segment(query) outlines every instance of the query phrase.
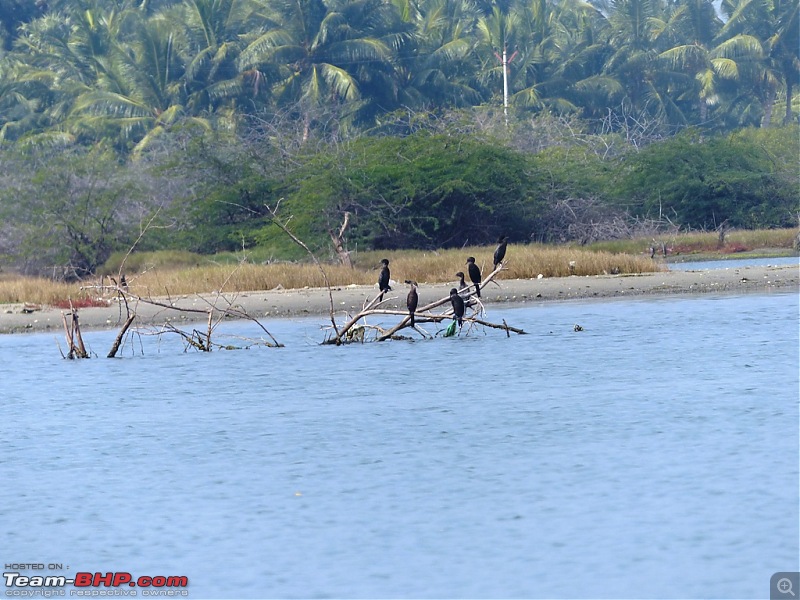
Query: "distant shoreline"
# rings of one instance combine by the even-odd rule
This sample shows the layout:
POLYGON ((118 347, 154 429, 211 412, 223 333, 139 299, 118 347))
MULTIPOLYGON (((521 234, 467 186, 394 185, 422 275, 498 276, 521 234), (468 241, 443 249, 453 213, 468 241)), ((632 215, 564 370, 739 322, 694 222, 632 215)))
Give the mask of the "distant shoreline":
MULTIPOLYGON (((573 276, 556 278, 499 280, 499 286, 490 283, 483 291, 484 303, 534 304, 567 300, 719 293, 764 293, 774 291, 800 291, 800 268, 796 265, 734 267, 697 271, 668 271, 630 275, 573 276)), ((216 302, 221 309, 230 303, 258 320, 315 315, 327 318, 330 308, 328 289, 323 288, 258 291, 225 294, 221 297, 210 295, 190 295, 171 299, 175 306, 205 311, 216 302)), ((23 304, 1 304, 0 309, 0 334, 55 331, 62 331, 62 309, 47 307, 26 312, 23 304)), ((115 303, 108 307, 82 308, 78 312, 82 329, 116 329, 124 322, 124 309, 115 303)), ((148 325, 201 321, 205 319, 200 313, 186 313, 142 303, 135 310, 138 319, 133 324, 148 325)), ((374 286, 354 286, 332 287, 334 306, 337 316, 360 309, 366 299, 374 297, 377 290, 374 286)), ((430 302, 446 296, 451 284, 421 284, 419 290, 421 302, 430 302)), ((398 284, 390 296, 394 299, 385 306, 405 310, 406 285, 398 284)))

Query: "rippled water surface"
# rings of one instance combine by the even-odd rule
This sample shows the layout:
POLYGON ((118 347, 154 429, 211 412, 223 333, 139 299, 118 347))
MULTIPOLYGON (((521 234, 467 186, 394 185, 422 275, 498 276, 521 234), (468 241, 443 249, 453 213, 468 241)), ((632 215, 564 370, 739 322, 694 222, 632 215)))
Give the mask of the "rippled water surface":
MULTIPOLYGON (((770 574, 798 566, 798 296, 792 292, 754 295, 560 303, 490 311, 489 318, 522 327, 531 334, 509 338, 495 331, 459 338, 321 348, 323 318, 265 322, 286 348, 185 354, 178 339, 142 338, 119 359, 61 360, 54 334, 0 335, 0 508, 4 562, 63 562, 65 572, 126 571, 135 575, 186 575, 191 597, 312 598, 766 598, 770 574)), ((95 331, 84 336, 94 351, 104 357, 116 333, 95 331)), ((228 334, 256 335, 246 323, 227 323, 228 334)))

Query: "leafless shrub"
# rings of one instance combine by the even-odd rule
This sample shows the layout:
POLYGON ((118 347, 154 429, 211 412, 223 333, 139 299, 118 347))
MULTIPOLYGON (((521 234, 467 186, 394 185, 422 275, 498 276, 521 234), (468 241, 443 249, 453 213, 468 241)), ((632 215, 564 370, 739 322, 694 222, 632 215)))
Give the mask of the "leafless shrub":
POLYGON ((617 136, 629 147, 639 150, 645 146, 675 134, 675 130, 669 132, 667 123, 644 110, 636 112, 629 103, 623 102, 619 107, 607 109, 607 113, 600 122, 600 136, 617 136))
POLYGON ((638 216, 633 216, 595 197, 584 197, 578 198, 570 197, 553 201, 549 210, 543 219, 541 231, 546 231, 547 239, 534 241, 578 242, 582 245, 602 240, 629 239, 660 236, 666 233, 676 233, 680 228, 665 217, 658 219, 649 219, 638 216))

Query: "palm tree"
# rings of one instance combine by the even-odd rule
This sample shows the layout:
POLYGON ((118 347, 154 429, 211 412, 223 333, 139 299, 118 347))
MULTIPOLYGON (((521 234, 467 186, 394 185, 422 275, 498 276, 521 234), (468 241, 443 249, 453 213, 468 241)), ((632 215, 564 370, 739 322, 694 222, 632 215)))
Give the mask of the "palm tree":
POLYGON ((18 29, 21 24, 28 22, 44 13, 46 9, 46 3, 41 0, 0 0, 0 50, 11 50, 18 29))
POLYGON ((406 10, 414 27, 410 42, 403 47, 396 72, 398 83, 398 103, 415 108, 427 106, 456 107, 470 106, 481 102, 481 92, 476 88, 475 79, 478 65, 474 52, 474 30, 479 17, 478 8, 472 0, 428 0, 415 6, 413 11, 406 10))
POLYGON ((578 112, 576 85, 582 80, 602 73, 604 46, 596 41, 605 24, 605 20, 596 8, 584 0, 567 0, 555 3, 544 0, 532 0, 513 9, 517 17, 517 24, 515 30, 517 57, 510 65, 511 78, 513 90, 512 101, 515 106, 538 107, 546 108, 557 114, 578 112))
POLYGON ((800 76, 800 50, 797 43, 798 35, 798 0, 723 0, 721 7, 728 18, 720 35, 730 37, 746 33, 759 41, 761 49, 760 59, 749 62, 743 76, 748 87, 742 91, 743 95, 753 93, 760 103, 762 112, 760 123, 763 127, 770 126, 773 108, 779 91, 784 91, 787 98, 785 121, 791 120, 791 96, 800 76))
POLYGON ((740 34, 728 39, 721 35, 723 24, 709 0, 692 0, 684 4, 678 5, 667 20, 660 22, 657 28, 657 37, 672 47, 658 54, 664 69, 673 73, 676 84, 675 95, 680 99, 686 96, 699 110, 699 120, 703 125, 708 119, 708 109, 720 105, 720 81, 740 82, 742 67, 749 62, 761 60, 761 44, 752 36, 740 34))
POLYGON ((164 11, 161 17, 171 24, 175 31, 182 31, 178 51, 185 66, 182 84, 186 87, 187 99, 187 109, 193 114, 216 109, 224 105, 232 107, 236 101, 248 97, 252 102, 263 96, 262 75, 256 71, 240 71, 237 66, 237 60, 246 40, 260 34, 266 21, 262 12, 263 6, 254 0, 184 0, 173 10, 164 11))
POLYGON ((6 59, 0 67, 0 141, 15 140, 30 132, 39 131, 47 124, 45 115, 41 108, 43 103, 47 97, 47 87, 33 78, 27 81, 23 77, 22 73, 30 72, 26 65, 6 59))
POLYGON ((94 50, 92 55, 97 66, 94 79, 78 92, 66 126, 76 133, 93 137, 116 136, 123 144, 127 139, 135 143, 161 132, 163 127, 173 122, 183 111, 180 97, 180 88, 173 85, 179 70, 172 34, 164 24, 154 20, 139 19, 131 26, 132 30, 127 39, 110 37, 110 43, 100 51, 94 50))
POLYGON ((786 98, 786 106, 784 118, 784 123, 788 124, 792 119, 792 104, 794 87, 800 82, 800 46, 797 41, 800 37, 800 28, 798 24, 798 8, 800 4, 795 0, 772 0, 769 12, 769 19, 774 25, 773 33, 767 37, 764 46, 768 54, 768 61, 770 68, 781 76, 786 98))
POLYGON ((548 97, 547 102, 553 104, 551 98, 559 98, 555 105, 559 113, 579 111, 587 118, 604 118, 611 104, 610 99, 623 97, 624 87, 617 79, 605 72, 606 62, 614 52, 609 42, 611 30, 608 20, 598 7, 582 0, 567 0, 558 6, 558 12, 547 18, 547 23, 555 23, 549 46, 545 79, 539 87, 548 97))
POLYGON ((29 143, 40 141, 47 144, 72 141, 71 135, 65 132, 61 124, 72 107, 77 90, 86 88, 88 82, 92 82, 94 69, 88 66, 89 61, 70 46, 71 36, 76 27, 68 15, 49 13, 21 26, 13 50, 3 58, 4 84, 3 103, 6 108, 2 134, 5 138, 14 139, 24 135, 29 143), (52 135, 53 130, 58 130, 58 134, 52 135))
MULTIPOLYGON (((508 62, 513 60, 524 42, 522 38, 522 25, 519 13, 513 10, 508 12, 504 11, 499 5, 494 5, 490 14, 481 17, 477 25, 478 43, 478 49, 482 51, 482 57, 483 67, 481 72, 483 84, 503 91, 502 101, 504 108, 504 112, 507 117, 508 85, 508 62)), ((530 104, 536 104, 538 97, 534 88, 529 88, 530 92, 533 97, 530 104)))
POLYGON ((604 74, 616 80, 619 89, 624 90, 621 100, 629 102, 635 111, 642 111, 656 117, 684 123, 686 118, 669 93, 671 79, 658 66, 659 49, 655 42, 657 26, 665 17, 662 4, 657 0, 612 0, 609 17, 610 33, 609 43, 612 50, 606 61, 604 74))
POLYGON ((131 9, 118 16, 114 11, 89 18, 104 25, 98 33, 93 26, 83 27, 69 45, 82 50, 78 55, 85 58, 81 63, 87 65, 85 83, 75 88, 75 101, 64 121, 64 126, 77 135, 93 139, 115 137, 120 150, 132 150, 137 155, 157 137, 179 122, 210 128, 210 121, 199 112, 194 114, 187 109, 187 89, 184 64, 178 51, 185 39, 164 12, 148 17, 140 9, 131 9))
MULTIPOLYGON (((382 71, 390 73, 395 52, 386 38, 391 39, 389 25, 399 15, 393 6, 378 0, 333 0, 327 5, 321 0, 275 0, 271 5, 270 26, 243 50, 237 60, 239 71, 258 69, 270 84, 278 105, 299 107, 304 124, 304 139, 308 139, 313 115, 317 109, 328 105, 364 109, 362 87, 368 83, 367 76, 382 71)), ((348 113, 351 123, 357 116, 357 111, 348 113)), ((346 119, 341 125, 348 126, 346 119)))

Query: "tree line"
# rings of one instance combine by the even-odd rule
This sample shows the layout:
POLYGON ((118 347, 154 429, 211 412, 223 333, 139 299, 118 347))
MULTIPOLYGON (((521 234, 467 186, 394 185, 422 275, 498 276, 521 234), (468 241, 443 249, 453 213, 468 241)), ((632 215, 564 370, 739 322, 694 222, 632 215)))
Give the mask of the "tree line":
POLYGON ((592 125, 573 118, 539 115, 522 126, 505 127, 503 113, 459 112, 416 115, 412 133, 400 136, 361 136, 345 142, 337 138, 307 140, 294 120, 252 122, 247 136, 225 131, 181 131, 161 140, 137 160, 123 160, 114 149, 102 144, 61 148, 17 146, 0 150, 0 267, 11 266, 27 273, 74 279, 98 272, 114 253, 136 250, 177 250, 205 254, 259 250, 260 261, 304 259, 303 251, 274 223, 276 213, 319 257, 332 259, 354 250, 434 249, 494 243, 501 234, 515 243, 535 242, 576 243, 657 235, 666 231, 796 227, 800 210, 800 174, 796 168, 800 147, 799 126, 745 129, 713 136, 694 129, 644 145, 646 132, 632 129, 601 134, 592 133, 592 125), (342 248, 330 242, 339 235, 342 248))
POLYGON ((469 107, 502 107, 507 98, 510 121, 528 120, 533 114, 575 115, 594 125, 594 134, 613 121, 632 128, 644 120, 665 136, 690 125, 716 132, 796 120, 800 60, 797 0, 720 0, 676 0, 256 0, 0 0, 0 140, 51 146, 111 141, 120 154, 141 153, 161 136, 179 129, 241 131, 252 117, 270 120, 287 114, 305 141, 321 133, 348 138, 366 133, 407 134, 413 126, 400 116, 469 107))
POLYGON ((204 253, 259 248, 272 258, 299 258, 298 250, 269 222, 270 211, 279 207, 315 251, 329 252, 331 235, 347 222, 344 242, 356 249, 434 248, 489 243, 506 233, 513 241, 576 242, 649 234, 663 228, 778 227, 798 224, 798 0, 595 0, 297 0, 0 0, 0 264, 59 277, 79 277, 96 272, 113 253, 135 246, 141 250, 176 249, 204 253))

